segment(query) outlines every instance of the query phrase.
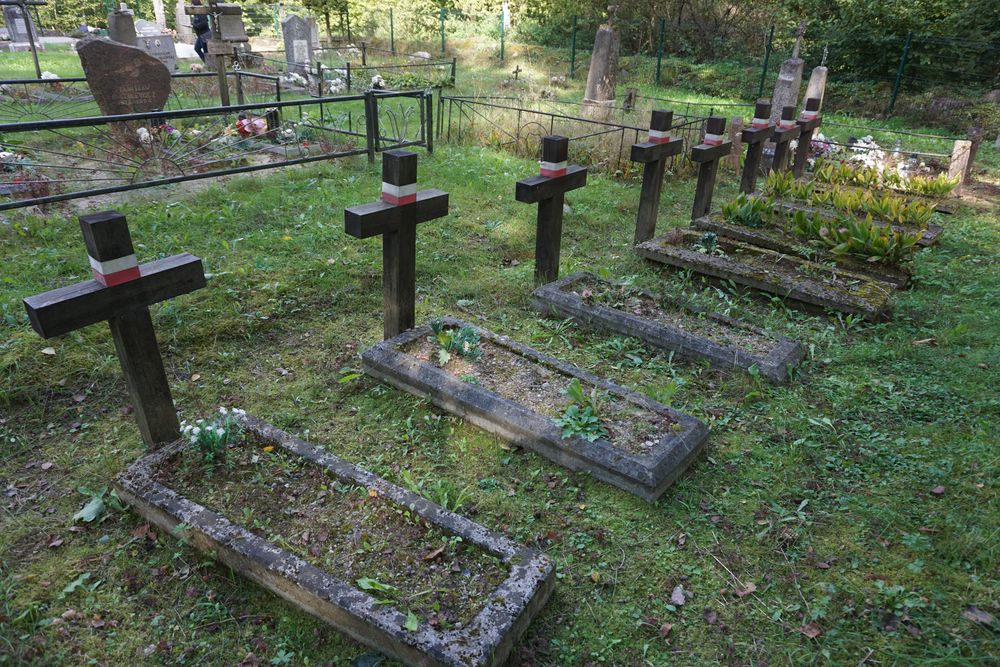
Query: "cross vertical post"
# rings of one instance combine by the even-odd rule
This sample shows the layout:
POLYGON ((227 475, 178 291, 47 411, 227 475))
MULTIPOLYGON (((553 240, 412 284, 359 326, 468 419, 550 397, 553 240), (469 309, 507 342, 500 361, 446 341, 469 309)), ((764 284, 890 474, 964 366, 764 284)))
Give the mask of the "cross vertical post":
POLYGON ((637 216, 634 240, 636 244, 649 240, 654 236, 664 175, 668 158, 682 153, 684 145, 683 139, 671 137, 670 133, 673 117, 673 110, 653 110, 651 116, 650 128, 647 141, 632 145, 630 157, 633 162, 643 163, 643 179, 637 216))
POLYGON ((79 217, 94 279, 26 298, 24 304, 32 326, 43 338, 51 338, 103 320, 108 320, 116 349, 124 374, 143 441, 152 449, 180 438, 177 416, 149 312, 149 305, 206 286, 202 260, 186 253, 138 265, 125 217, 113 210, 79 217))
POLYGON ((796 122, 794 106, 784 106, 777 127, 774 132, 773 137, 775 145, 771 168, 771 171, 776 172, 786 171, 788 167, 788 158, 790 142, 798 137, 800 133, 800 129, 796 122))
POLYGON ((710 212, 712 199, 720 160, 729 154, 731 149, 731 142, 724 137, 726 121, 724 117, 713 116, 708 118, 704 137, 702 143, 692 148, 691 160, 699 165, 695 196, 692 211, 692 219, 696 219, 706 215, 710 212))
POLYGON ((747 146, 747 152, 741 179, 740 189, 741 193, 750 194, 755 189, 764 146, 767 140, 773 136, 775 128, 770 122, 771 105, 770 101, 758 101, 755 106, 754 116, 751 121, 750 126, 742 131, 742 140, 747 146))
POLYGON ((540 174, 517 182, 515 195, 516 201, 538 204, 536 228, 535 283, 539 285, 556 280, 558 276, 564 201, 566 192, 586 185, 587 169, 576 165, 568 165, 568 138, 552 134, 542 138, 542 156, 540 174))
POLYGON ((808 98, 797 122, 800 133, 792 168, 793 177, 797 179, 802 177, 808 160, 812 137, 815 131, 822 124, 822 118, 819 112, 819 98, 808 98))
POLYGON ((413 327, 415 323, 415 280, 416 224, 446 216, 448 211, 448 194, 436 189, 416 191, 417 153, 403 150, 393 150, 382 153, 382 192, 380 201, 345 209, 345 230, 347 234, 362 239, 382 234, 383 262, 384 331, 384 339, 389 339, 413 327))

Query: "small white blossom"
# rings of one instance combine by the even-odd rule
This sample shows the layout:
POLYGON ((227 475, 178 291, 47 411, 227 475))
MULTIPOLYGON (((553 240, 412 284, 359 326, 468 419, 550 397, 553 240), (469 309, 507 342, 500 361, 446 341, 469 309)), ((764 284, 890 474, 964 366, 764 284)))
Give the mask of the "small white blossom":
POLYGON ((220 427, 215 429, 215 433, 217 437, 223 437, 226 433, 225 429, 220 427))
POLYGON ((220 414, 224 416, 228 414, 227 408, 224 406, 220 406, 219 411, 220 414))

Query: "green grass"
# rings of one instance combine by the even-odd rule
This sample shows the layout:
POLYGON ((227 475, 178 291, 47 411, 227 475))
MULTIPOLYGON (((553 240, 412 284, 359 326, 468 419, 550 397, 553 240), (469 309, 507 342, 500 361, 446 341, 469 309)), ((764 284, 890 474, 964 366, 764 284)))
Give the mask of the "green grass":
MULTIPOLYGON (((204 189, 155 189, 107 202, 127 214, 139 256, 145 261, 185 250, 205 259, 209 287, 152 308, 177 406, 189 420, 226 404, 244 408, 397 482, 437 489, 472 489, 462 511, 483 524, 551 553, 559 568, 555 594, 522 642, 522 660, 539 665, 788 664, 990 664, 1000 651, 997 632, 962 617, 969 604, 998 615, 998 434, 1000 229, 995 190, 1000 170, 989 155, 983 179, 995 184, 946 220, 941 245, 917 254, 913 289, 900 294, 893 322, 871 326, 838 316, 815 316, 642 262, 630 251, 639 180, 595 177, 568 197, 561 271, 604 269, 655 289, 681 293, 805 342, 810 353, 795 382, 783 388, 654 352, 636 342, 539 319, 530 308, 535 208, 514 202, 513 182, 538 170, 535 162, 473 147, 439 146, 433 157, 420 156, 419 182, 451 193, 451 214, 418 228, 418 321, 453 313, 655 397, 673 394, 672 405, 705 420, 713 428, 707 454, 654 505, 516 448, 421 401, 367 378, 341 380, 360 367, 359 353, 381 338, 380 244, 344 235, 342 208, 376 198, 381 174, 359 159, 228 180, 204 189), (685 606, 670 605, 671 592, 680 584, 688 593, 685 606), (812 622, 822 632, 812 640, 799 631, 812 622)), ((0 507, 0 661, 9 664, 236 664, 251 652, 267 663, 346 665, 368 650, 165 534, 151 540, 132 532, 145 522, 130 512, 110 509, 101 523, 73 525, 72 517, 89 499, 78 488, 99 489, 143 452, 108 330, 101 324, 46 342, 29 330, 20 299, 88 277, 85 252, 73 208, 0 215, 4 262, 0 264, 0 507), (83 585, 63 592, 80 575, 90 573, 83 585)), ((661 229, 687 221, 694 189, 692 180, 670 180, 662 196, 661 229)), ((735 193, 733 175, 725 170, 716 202, 735 193)))

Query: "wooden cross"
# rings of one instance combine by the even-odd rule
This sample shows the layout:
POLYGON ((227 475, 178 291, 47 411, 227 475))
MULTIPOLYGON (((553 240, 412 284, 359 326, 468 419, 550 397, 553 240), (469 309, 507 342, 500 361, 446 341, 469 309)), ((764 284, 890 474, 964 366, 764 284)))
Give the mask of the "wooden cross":
POLYGON ((32 327, 44 338, 51 338, 106 319, 109 323, 113 339, 125 377, 142 437, 147 447, 152 448, 177 440, 180 436, 177 416, 149 312, 149 305, 204 287, 206 283, 202 263, 199 258, 186 253, 138 265, 125 217, 113 210, 79 217, 94 279, 26 298, 24 302, 32 327))
POLYGON ((799 136, 801 130, 795 120, 795 106, 784 106, 777 127, 774 132, 773 137, 775 145, 771 168, 773 172, 787 171, 788 153, 790 142, 799 136))
POLYGON ((822 124, 822 118, 819 112, 819 98, 807 98, 805 108, 801 113, 797 123, 800 133, 792 170, 794 178, 798 179, 802 177, 808 160, 812 137, 815 131, 822 124))
POLYGON ((523 71, 518 64, 512 72, 515 81, 519 80, 518 79, 519 74, 523 71))
POLYGON ((631 161, 643 164, 643 180, 637 217, 634 241, 637 244, 651 239, 654 235, 667 159, 683 152, 684 140, 679 137, 671 137, 670 132, 672 125, 673 112, 669 110, 652 110, 648 140, 631 146, 631 161))
POLYGON ((692 148, 691 160, 699 165, 698 176, 692 214, 692 219, 696 219, 708 214, 710 210, 714 188, 720 160, 730 153, 731 143, 724 137, 726 120, 722 117, 712 116, 706 121, 706 130, 702 143, 692 148))
POLYGON ((384 329, 384 338, 389 339, 413 327, 415 323, 415 280, 416 224, 443 217, 449 212, 449 194, 436 189, 416 191, 417 153, 403 150, 391 150, 383 153, 382 170, 382 192, 380 201, 345 209, 345 230, 347 234, 362 239, 382 234, 383 260, 384 329))
POLYGON ((586 185, 587 169, 576 165, 567 165, 569 140, 565 137, 555 135, 542 137, 542 157, 540 175, 527 178, 516 183, 516 201, 538 204, 536 229, 535 284, 540 285, 556 280, 558 275, 564 200, 566 192, 586 185))
POLYGON ((755 106, 755 111, 749 127, 742 132, 742 140, 747 146, 747 152, 741 179, 740 191, 749 194, 754 191, 759 168, 765 142, 773 136, 775 128, 770 122, 771 106, 770 101, 758 101, 755 106))

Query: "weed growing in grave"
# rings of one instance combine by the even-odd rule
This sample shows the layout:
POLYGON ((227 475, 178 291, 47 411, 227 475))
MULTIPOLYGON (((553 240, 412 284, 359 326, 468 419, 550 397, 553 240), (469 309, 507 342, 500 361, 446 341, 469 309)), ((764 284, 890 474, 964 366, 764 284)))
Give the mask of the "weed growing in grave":
POLYGON ((480 347, 480 336, 476 329, 468 325, 463 326, 457 329, 453 328, 447 328, 439 321, 434 321, 431 325, 435 341, 441 347, 438 351, 439 363, 442 367, 451 360, 453 353, 465 358, 476 359, 483 353, 480 347))
POLYGON ((718 237, 715 232, 707 231, 699 236, 698 240, 692 244, 692 249, 702 254, 724 256, 725 252, 718 247, 718 237))
POLYGON ((856 255, 867 261, 895 265, 911 260, 916 249, 916 245, 921 236, 921 232, 910 232, 894 229, 889 225, 875 225, 870 214, 863 219, 844 216, 838 216, 833 219, 826 219, 819 214, 797 211, 791 216, 790 229, 795 235, 824 246, 834 255, 856 255))
POLYGON ((771 199, 741 194, 721 207, 725 221, 746 227, 759 228, 769 223, 774 212, 774 203, 771 199))
POLYGON ((202 461, 210 467, 220 463, 225 463, 227 458, 227 450, 229 445, 237 441, 242 434, 243 428, 240 418, 246 415, 244 410, 235 408, 228 410, 224 407, 220 407, 218 415, 210 420, 198 419, 193 423, 181 422, 181 432, 200 455, 202 461))
POLYGON ((562 435, 564 439, 576 436, 581 437, 591 442, 607 437, 608 433, 601 423, 598 415, 599 397, 596 387, 588 395, 579 380, 575 377, 569 384, 563 393, 568 396, 571 402, 560 418, 556 419, 555 423, 562 428, 562 435))

